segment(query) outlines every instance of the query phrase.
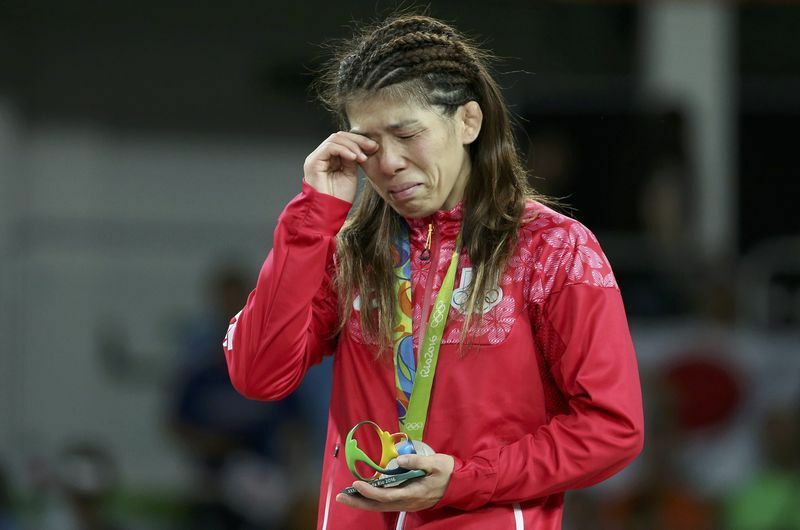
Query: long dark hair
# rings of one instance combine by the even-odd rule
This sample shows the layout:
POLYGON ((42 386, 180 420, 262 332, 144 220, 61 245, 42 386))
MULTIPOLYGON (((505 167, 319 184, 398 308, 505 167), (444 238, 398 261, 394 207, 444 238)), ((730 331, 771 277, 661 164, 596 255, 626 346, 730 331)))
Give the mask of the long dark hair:
MULTIPOLYGON (((318 84, 321 100, 337 115, 343 130, 349 129, 346 106, 351 101, 380 92, 396 97, 410 98, 443 111, 444 115, 452 117, 460 105, 476 100, 484 114, 480 135, 469 147, 471 170, 463 197, 462 243, 469 255, 473 268, 473 279, 468 291, 462 335, 462 344, 468 335, 473 315, 482 317, 485 293, 497 284, 507 260, 513 251, 527 198, 537 198, 528 187, 526 174, 515 146, 508 110, 498 85, 488 70, 490 55, 449 25, 428 16, 400 14, 364 30, 340 46, 329 68, 318 84)), ((350 317, 354 297, 361 293, 361 322, 363 333, 378 343, 382 353, 390 342, 395 324, 395 299, 391 247, 386 243, 398 235, 403 219, 367 184, 354 211, 338 236, 336 286, 339 296, 342 327, 350 317)))

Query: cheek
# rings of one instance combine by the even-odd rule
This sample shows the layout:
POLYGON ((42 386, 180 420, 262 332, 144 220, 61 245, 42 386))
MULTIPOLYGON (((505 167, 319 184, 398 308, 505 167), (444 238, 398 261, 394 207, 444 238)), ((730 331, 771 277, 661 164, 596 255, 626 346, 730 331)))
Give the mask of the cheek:
POLYGON ((376 162, 373 158, 368 158, 368 160, 360 164, 360 167, 364 174, 368 182, 373 183, 373 184, 379 180, 373 177, 378 174, 378 167, 376 162))
POLYGON ((442 166, 447 165, 449 166, 451 161, 459 154, 459 146, 452 135, 442 134, 432 140, 432 142, 424 146, 421 146, 420 155, 431 164, 437 164, 442 166))
POLYGON ((382 197, 385 199, 386 195, 380 186, 376 183, 377 181, 370 177, 370 172, 365 168, 361 168, 364 169, 365 179, 365 185, 370 187, 382 197))

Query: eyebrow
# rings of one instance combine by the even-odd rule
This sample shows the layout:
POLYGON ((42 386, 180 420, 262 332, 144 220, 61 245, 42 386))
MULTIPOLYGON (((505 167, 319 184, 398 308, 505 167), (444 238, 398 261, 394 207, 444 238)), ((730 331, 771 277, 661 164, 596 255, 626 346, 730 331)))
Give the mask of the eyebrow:
MULTIPOLYGON (((420 120, 414 119, 410 119, 387 125, 386 129, 394 131, 395 130, 402 129, 418 124, 420 120)), ((352 128, 349 132, 360 135, 369 137, 371 133, 370 131, 360 131, 356 128, 352 128)))

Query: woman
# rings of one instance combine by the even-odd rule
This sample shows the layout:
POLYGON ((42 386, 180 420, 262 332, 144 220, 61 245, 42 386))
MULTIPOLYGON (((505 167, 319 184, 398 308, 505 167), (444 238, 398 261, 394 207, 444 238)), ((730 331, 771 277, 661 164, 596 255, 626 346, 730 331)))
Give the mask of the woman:
POLYGON ((548 208, 530 193, 513 144, 508 111, 486 65, 486 55, 448 25, 424 16, 398 16, 358 36, 342 50, 324 81, 323 101, 339 116, 343 129, 327 138, 305 161, 302 191, 284 210, 276 228, 273 247, 244 309, 233 318, 224 346, 232 382, 241 393, 255 399, 280 400, 297 388, 307 369, 326 355, 334 355, 334 378, 319 508, 319 528, 535 528, 539 530, 560 528, 565 490, 594 485, 623 468, 642 450, 643 417, 637 366, 620 294, 609 265, 592 233, 579 223, 548 208), (337 493, 354 481, 343 461, 342 442, 349 429, 362 420, 371 420, 392 433, 400 429, 436 449, 437 455, 400 457, 401 467, 425 470, 427 475, 398 488, 377 488, 356 480, 357 497, 337 493), (346 218, 357 195, 357 168, 361 167, 368 178, 353 214, 346 218))

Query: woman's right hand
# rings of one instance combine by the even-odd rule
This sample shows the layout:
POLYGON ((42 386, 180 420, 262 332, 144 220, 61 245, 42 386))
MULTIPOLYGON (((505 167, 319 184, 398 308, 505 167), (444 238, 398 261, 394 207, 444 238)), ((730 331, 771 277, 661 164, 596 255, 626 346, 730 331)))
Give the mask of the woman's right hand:
POLYGON ((331 135, 316 148, 306 159, 304 165, 304 178, 307 183, 320 192, 328 194, 349 202, 354 202, 357 189, 357 177, 358 165, 366 161, 367 157, 375 153, 378 149, 378 144, 365 136, 347 132, 341 131, 331 135))

